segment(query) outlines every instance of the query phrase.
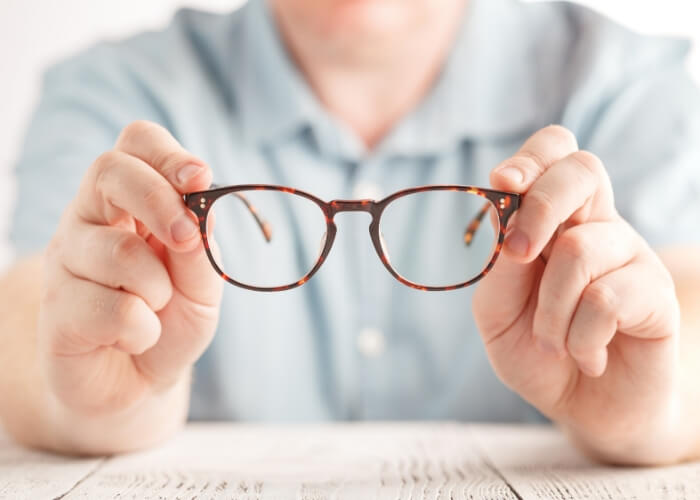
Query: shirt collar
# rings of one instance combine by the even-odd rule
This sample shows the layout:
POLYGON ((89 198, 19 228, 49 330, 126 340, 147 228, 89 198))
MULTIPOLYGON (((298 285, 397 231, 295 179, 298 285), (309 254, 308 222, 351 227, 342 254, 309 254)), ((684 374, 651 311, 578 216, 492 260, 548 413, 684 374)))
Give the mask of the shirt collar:
MULTIPOLYGON (((532 45, 533 38, 526 28, 519 3, 513 0, 469 0, 464 23, 458 34, 444 67, 433 88, 420 105, 400 121, 372 154, 401 155, 435 155, 466 139, 485 139, 514 134, 534 126, 537 113, 532 45)), ((365 154, 359 140, 325 111, 292 61, 280 37, 265 0, 251 0, 243 9, 231 66, 236 101, 245 138, 257 144, 273 143, 306 129, 311 131, 319 147, 329 154, 353 160, 365 154)))

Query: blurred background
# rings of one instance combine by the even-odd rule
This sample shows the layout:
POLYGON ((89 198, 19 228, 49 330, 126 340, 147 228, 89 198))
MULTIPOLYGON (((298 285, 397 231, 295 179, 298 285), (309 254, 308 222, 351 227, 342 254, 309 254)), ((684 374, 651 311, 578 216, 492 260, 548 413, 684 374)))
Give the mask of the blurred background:
MULTIPOLYGON (((11 209, 14 202, 11 168, 18 154, 25 128, 38 94, 42 70, 49 64, 101 39, 121 37, 147 29, 157 29, 167 24, 174 11, 185 6, 221 12, 229 11, 242 4, 245 0, 125 0, 107 2, 90 0, 63 0, 56 2, 41 0, 0 0, 0 60, 3 66, 0 81, 0 208, 0 272, 11 258, 7 237, 11 209)), ((696 47, 689 61, 689 69, 700 83, 700 53, 697 48, 700 43, 700 2, 689 0, 577 0, 604 13, 625 25, 646 33, 693 37, 696 47)))

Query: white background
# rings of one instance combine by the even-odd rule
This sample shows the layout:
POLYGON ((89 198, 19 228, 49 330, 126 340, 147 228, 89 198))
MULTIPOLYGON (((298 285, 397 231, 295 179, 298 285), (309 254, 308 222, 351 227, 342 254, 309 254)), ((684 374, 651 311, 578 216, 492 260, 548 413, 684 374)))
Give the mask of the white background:
MULTIPOLYGON (((0 269, 8 262, 9 253, 4 243, 11 206, 12 181, 9 172, 18 152, 20 142, 37 95, 41 71, 46 65, 102 38, 120 37, 139 31, 158 28, 166 24, 176 8, 184 6, 220 11, 228 11, 241 4, 243 0, 132 0, 106 1, 84 0, 0 0, 0 233, 0 269)), ((681 35, 694 38, 696 45, 700 45, 700 2, 692 0, 579 0, 640 31, 651 33, 681 35)), ((689 63, 691 71, 700 82, 700 53, 695 50, 689 63)))

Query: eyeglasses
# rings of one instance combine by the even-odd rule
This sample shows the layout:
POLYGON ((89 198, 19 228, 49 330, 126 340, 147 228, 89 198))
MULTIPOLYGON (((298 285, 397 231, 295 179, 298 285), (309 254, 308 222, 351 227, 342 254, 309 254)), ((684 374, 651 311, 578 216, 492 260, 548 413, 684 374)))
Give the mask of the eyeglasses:
POLYGON ((198 217, 202 240, 210 263, 218 274, 231 284, 254 291, 283 291, 302 286, 317 272, 329 254, 336 236, 335 215, 342 212, 367 212, 371 217, 369 232, 373 246, 386 269, 400 282, 412 288, 430 291, 447 291, 469 286, 484 277, 494 265, 502 247, 508 221, 520 204, 520 194, 460 185, 432 185, 401 190, 379 201, 367 199, 323 201, 308 193, 284 186, 253 184, 218 187, 184 195, 185 203, 198 217), (212 234, 224 252, 215 251, 208 242, 212 234), (488 215, 491 224, 482 223, 488 215))

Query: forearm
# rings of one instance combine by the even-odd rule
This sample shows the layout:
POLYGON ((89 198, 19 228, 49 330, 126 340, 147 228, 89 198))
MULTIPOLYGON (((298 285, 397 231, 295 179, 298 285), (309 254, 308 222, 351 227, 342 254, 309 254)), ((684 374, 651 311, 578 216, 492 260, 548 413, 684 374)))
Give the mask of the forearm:
POLYGON ((37 324, 40 292, 41 258, 37 256, 19 262, 0 281, 0 344, 3 348, 0 352, 0 418, 7 431, 17 440, 26 445, 65 453, 88 454, 108 454, 147 446, 163 439, 179 428, 185 420, 189 401, 189 373, 173 386, 156 394, 150 393, 137 403, 116 413, 93 415, 80 414, 63 405, 53 394, 40 364, 37 340, 37 324))

